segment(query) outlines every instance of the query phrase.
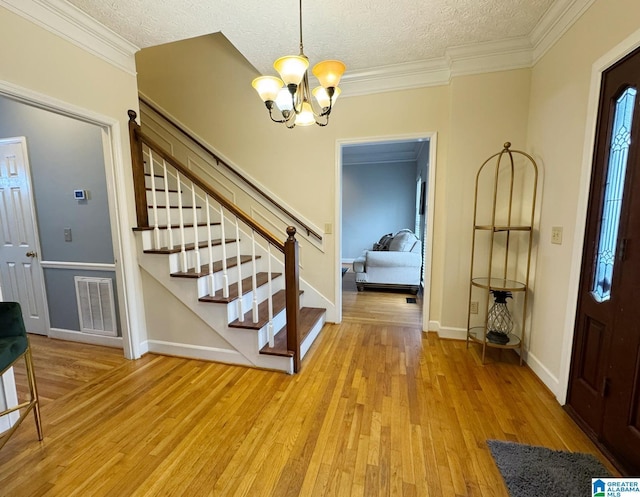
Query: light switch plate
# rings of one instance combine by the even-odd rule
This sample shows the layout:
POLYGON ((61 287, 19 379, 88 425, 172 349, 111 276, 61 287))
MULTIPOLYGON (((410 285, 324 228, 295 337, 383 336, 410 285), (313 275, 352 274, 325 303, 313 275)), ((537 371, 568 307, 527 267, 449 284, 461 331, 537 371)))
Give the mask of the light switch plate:
POLYGON ((71 242, 72 240, 72 235, 71 228, 64 228, 64 238, 65 242, 71 242))

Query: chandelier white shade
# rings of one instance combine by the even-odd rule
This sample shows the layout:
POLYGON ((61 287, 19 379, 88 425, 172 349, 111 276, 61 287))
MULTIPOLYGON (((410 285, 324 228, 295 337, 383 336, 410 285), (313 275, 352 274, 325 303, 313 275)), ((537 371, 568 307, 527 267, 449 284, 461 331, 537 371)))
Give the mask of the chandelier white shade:
POLYGON ((317 63, 311 71, 321 85, 310 91, 308 71, 309 65, 308 58, 303 54, 302 31, 302 0, 300 0, 300 54, 281 57, 276 60, 273 66, 281 77, 267 76, 261 76, 253 80, 252 85, 266 105, 270 117, 273 122, 285 124, 288 128, 313 125, 326 126, 335 101, 341 92, 338 86, 341 77, 345 70, 345 66, 342 62, 335 60, 328 60, 317 63))

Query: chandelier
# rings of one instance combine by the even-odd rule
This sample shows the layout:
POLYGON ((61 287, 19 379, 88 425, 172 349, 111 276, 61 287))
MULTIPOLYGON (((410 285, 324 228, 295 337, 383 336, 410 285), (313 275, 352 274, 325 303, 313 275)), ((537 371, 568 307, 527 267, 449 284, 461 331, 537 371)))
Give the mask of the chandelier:
POLYGON ((299 1, 300 41, 300 54, 281 57, 274 62, 274 67, 281 77, 261 76, 253 80, 252 85, 256 90, 267 107, 271 121, 278 123, 283 123, 290 129, 296 126, 308 126, 314 124, 321 126, 326 126, 335 101, 341 92, 338 83, 345 70, 345 66, 342 62, 335 60, 325 60, 315 65, 311 71, 321 84, 310 91, 308 72, 309 62, 303 51, 302 30, 302 0, 299 1), (316 106, 312 101, 311 94, 315 98, 316 106), (274 109, 278 110, 274 117, 274 109))

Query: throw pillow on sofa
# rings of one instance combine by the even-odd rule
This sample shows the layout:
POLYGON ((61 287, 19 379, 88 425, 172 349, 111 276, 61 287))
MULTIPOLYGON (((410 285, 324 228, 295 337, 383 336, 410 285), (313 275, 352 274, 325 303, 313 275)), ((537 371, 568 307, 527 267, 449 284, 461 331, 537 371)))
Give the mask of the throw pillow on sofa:
POLYGON ((388 233, 390 234, 383 235, 379 241, 379 242, 375 243, 373 247, 374 252, 375 251, 388 251, 389 249, 389 245, 393 238, 393 233, 388 233))
POLYGON ((388 251, 411 252, 414 247, 418 241, 417 237, 411 230, 407 229, 403 229, 396 233, 393 238, 389 245, 388 251))

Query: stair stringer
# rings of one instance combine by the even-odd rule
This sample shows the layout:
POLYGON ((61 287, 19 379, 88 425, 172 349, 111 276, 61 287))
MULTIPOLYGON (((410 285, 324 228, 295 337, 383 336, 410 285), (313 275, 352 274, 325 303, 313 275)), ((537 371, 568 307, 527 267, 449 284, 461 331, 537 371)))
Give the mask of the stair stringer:
MULTIPOLYGON (((138 261, 141 268, 163 286, 181 302, 187 308, 196 315, 210 327, 212 332, 216 333, 233 347, 241 357, 234 363, 248 365, 259 368, 276 370, 293 373, 293 358, 285 357, 264 355, 259 353, 260 346, 256 331, 228 327, 228 306, 224 304, 203 303, 198 301, 198 286, 194 280, 170 277, 166 256, 154 254, 146 254, 139 249, 138 261)), ((206 348, 199 346, 195 347, 190 343, 189 330, 182 330, 183 336, 180 343, 175 343, 176 349, 192 348, 194 354, 189 357, 208 360, 206 348)), ((153 329, 148 330, 150 347, 153 343, 153 329)), ((170 344, 165 344, 165 349, 170 348, 170 344)))

